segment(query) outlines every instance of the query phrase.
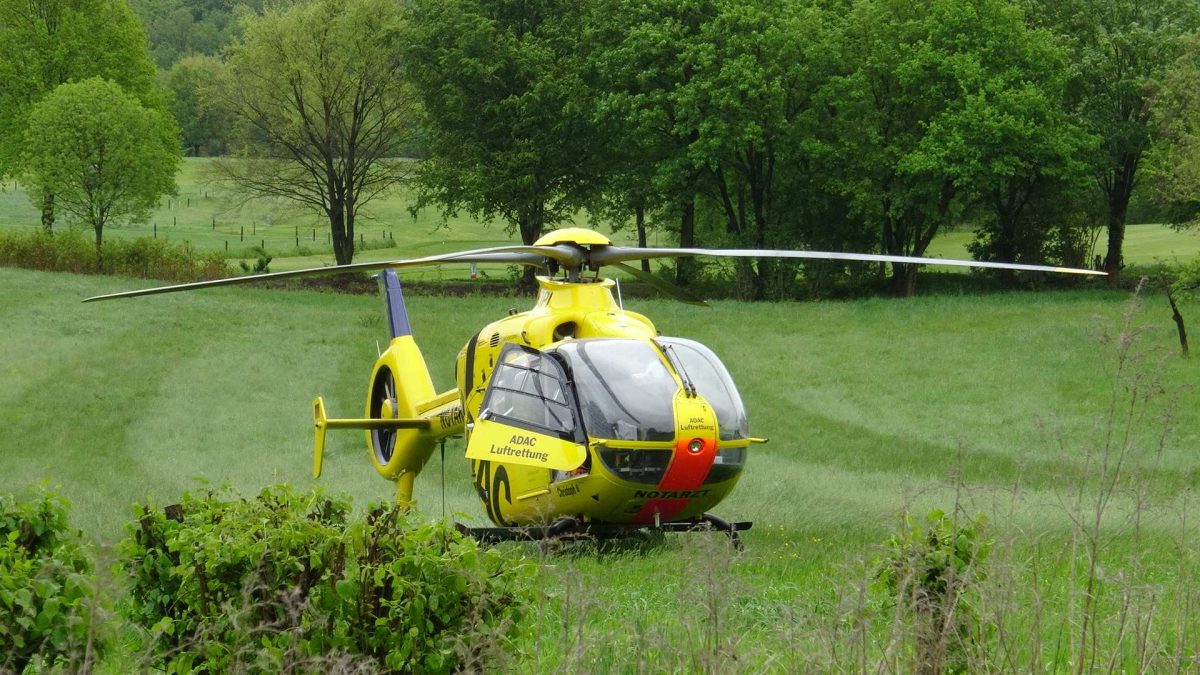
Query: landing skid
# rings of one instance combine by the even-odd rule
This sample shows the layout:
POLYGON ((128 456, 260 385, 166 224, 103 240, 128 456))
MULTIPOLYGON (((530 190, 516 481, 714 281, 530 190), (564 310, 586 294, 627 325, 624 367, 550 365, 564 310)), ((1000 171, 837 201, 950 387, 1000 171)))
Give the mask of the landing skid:
POLYGON ((491 527, 472 528, 456 523, 456 528, 461 532, 483 543, 491 543, 503 541, 531 541, 544 542, 554 540, 577 540, 581 539, 598 540, 622 538, 645 532, 692 532, 710 530, 725 532, 738 550, 742 547, 739 532, 751 529, 752 522, 729 522, 708 513, 700 518, 688 521, 662 523, 655 525, 584 523, 574 518, 564 517, 547 526, 491 527))

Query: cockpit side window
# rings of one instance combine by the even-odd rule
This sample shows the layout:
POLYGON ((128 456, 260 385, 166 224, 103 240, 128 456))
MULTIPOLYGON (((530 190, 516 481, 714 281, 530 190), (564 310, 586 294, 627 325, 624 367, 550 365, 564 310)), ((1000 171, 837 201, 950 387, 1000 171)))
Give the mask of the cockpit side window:
POLYGON ((693 384, 699 394, 713 407, 717 415, 721 441, 747 438, 749 431, 745 409, 739 394, 725 367, 712 351, 700 343, 680 338, 661 338, 657 340, 682 376, 693 384))
POLYGON ((555 352, 567 360, 576 389, 584 426, 589 436, 605 439, 647 441, 671 441, 675 437, 674 398, 678 384, 654 347, 647 342, 629 339, 594 339, 569 342, 556 348, 555 352))
POLYGON ((539 352, 516 345, 507 345, 501 353, 482 405, 483 415, 527 430, 554 435, 564 440, 579 440, 578 426, 567 387, 565 372, 555 359, 539 352))

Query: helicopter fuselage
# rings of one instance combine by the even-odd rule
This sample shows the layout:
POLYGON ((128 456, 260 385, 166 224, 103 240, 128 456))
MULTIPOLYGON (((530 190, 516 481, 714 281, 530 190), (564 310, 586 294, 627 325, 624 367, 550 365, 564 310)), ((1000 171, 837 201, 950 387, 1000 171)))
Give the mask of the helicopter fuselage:
POLYGON ((640 525, 696 519, 725 498, 739 480, 751 440, 746 431, 744 408, 725 369, 707 349, 691 341, 660 337, 648 317, 621 308, 612 296, 613 280, 566 282, 539 276, 540 292, 534 308, 491 323, 468 341, 458 355, 456 374, 474 486, 490 519, 499 526, 542 524, 566 516, 585 522, 640 525), (565 459, 558 469, 550 466, 558 455, 565 459))

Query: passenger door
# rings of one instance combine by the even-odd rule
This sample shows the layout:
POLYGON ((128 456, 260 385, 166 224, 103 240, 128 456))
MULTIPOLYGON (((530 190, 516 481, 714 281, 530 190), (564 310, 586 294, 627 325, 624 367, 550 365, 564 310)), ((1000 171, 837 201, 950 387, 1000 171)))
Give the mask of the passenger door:
POLYGON ((509 343, 501 351, 467 445, 466 456, 470 459, 545 468, 549 470, 570 471, 582 466, 587 456, 586 439, 578 421, 577 405, 562 366, 552 357, 530 348, 509 343))

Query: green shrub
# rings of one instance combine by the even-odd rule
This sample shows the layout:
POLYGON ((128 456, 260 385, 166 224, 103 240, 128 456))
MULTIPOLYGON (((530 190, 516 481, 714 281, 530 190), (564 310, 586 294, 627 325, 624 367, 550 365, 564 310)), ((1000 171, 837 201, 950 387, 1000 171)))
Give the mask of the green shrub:
POLYGON ((482 665, 514 645, 527 598, 524 561, 505 559, 497 550, 482 550, 445 524, 418 523, 399 509, 373 506, 366 517, 352 518, 349 500, 277 486, 264 489, 255 499, 241 499, 224 491, 184 496, 183 503, 163 509, 138 507, 138 520, 128 525, 128 538, 119 546, 133 587, 123 613, 151 633, 156 664, 178 671, 196 668, 208 671, 328 669, 333 659, 353 658, 379 669, 430 672, 441 672, 482 665))
POLYGON ((93 594, 92 563, 79 541, 78 533, 70 530, 67 517, 69 506, 66 501, 40 487, 19 499, 13 494, 0 494, 0 671, 22 672, 36 656, 49 665, 75 669, 99 650, 99 644, 91 644, 93 594))
POLYGON ((265 248, 258 246, 254 246, 247 251, 251 256, 256 258, 256 262, 252 267, 244 261, 240 262, 239 265, 243 273, 262 274, 270 273, 269 265, 273 258, 268 253, 265 248))
POLYGON ((102 261, 97 257, 93 240, 76 231, 65 231, 49 234, 39 230, 34 232, 0 232, 0 265, 86 274, 100 273, 181 282, 197 281, 231 276, 234 272, 217 253, 200 254, 188 248, 149 238, 140 238, 132 240, 108 240, 102 246, 102 261))
POLYGON ((985 564, 992 543, 981 536, 986 520, 982 514, 973 520, 959 521, 934 508, 921 522, 906 513, 903 528, 885 542, 885 555, 878 572, 879 585, 885 594, 884 606, 893 610, 893 620, 906 622, 909 631, 901 631, 913 640, 913 672, 967 672, 972 651, 983 642, 983 631, 978 618, 978 587, 985 575, 985 564))

